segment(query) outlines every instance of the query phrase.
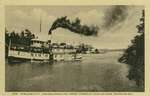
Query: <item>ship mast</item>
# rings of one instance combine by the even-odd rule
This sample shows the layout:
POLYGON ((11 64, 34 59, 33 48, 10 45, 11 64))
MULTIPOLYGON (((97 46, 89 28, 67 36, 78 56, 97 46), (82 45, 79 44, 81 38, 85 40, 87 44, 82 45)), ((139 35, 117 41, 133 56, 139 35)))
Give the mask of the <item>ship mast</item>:
POLYGON ((40 34, 42 29, 41 27, 42 25, 41 15, 40 13, 40 34))

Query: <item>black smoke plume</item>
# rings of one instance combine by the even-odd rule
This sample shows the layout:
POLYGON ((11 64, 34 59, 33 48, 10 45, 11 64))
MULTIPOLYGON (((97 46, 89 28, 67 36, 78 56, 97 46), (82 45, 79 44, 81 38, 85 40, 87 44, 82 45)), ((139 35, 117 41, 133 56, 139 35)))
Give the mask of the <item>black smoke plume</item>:
POLYGON ((104 18, 105 21, 103 25, 104 28, 108 28, 112 27, 117 24, 125 20, 128 14, 127 10, 127 6, 125 5, 114 5, 116 6, 112 6, 110 9, 106 10, 106 12, 104 18))
MULTIPOLYGON (((77 18, 73 21, 69 21, 71 20, 67 19, 67 16, 63 17, 62 17, 55 20, 52 25, 49 31, 49 34, 51 34, 53 30, 57 29, 58 28, 64 28, 70 30, 72 32, 85 35, 86 36, 94 36, 92 35, 96 36, 98 32, 99 29, 98 26, 92 26, 82 25, 80 24, 81 20, 78 18, 77 18)), ((91 19, 90 17, 89 19, 91 19)))

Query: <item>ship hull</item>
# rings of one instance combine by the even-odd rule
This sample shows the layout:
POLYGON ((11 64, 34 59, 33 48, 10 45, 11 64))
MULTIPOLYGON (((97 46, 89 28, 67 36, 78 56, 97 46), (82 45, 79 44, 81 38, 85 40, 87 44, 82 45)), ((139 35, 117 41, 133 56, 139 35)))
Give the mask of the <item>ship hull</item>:
POLYGON ((31 59, 25 58, 16 57, 12 56, 9 56, 8 58, 8 62, 11 63, 19 63, 31 61, 31 59))
POLYGON ((36 61, 35 62, 39 61, 42 62, 49 62, 51 60, 48 53, 39 53, 27 52, 21 51, 11 50, 9 51, 8 62, 13 63, 28 62, 28 61, 32 62, 36 61))
POLYGON ((8 62, 11 63, 17 63, 30 62, 49 62, 51 60, 47 59, 33 59, 23 58, 11 56, 8 57, 8 62))

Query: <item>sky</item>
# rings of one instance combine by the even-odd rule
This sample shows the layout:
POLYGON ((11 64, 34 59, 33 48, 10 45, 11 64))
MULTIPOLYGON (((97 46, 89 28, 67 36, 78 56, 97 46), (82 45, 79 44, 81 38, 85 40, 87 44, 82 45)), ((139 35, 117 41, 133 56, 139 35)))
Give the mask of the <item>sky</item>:
POLYGON ((142 10, 145 8, 142 6, 118 6, 112 5, 110 6, 106 5, 104 6, 6 6, 5 13, 5 25, 8 31, 10 32, 14 31, 19 33, 23 30, 28 29, 42 40, 45 40, 52 39, 52 42, 66 42, 72 44, 77 44, 82 43, 89 44, 97 48, 102 48, 115 49, 126 48, 131 44, 130 41, 138 34, 135 26, 139 24, 139 20, 142 15, 142 10), (85 24, 90 26, 93 25, 97 25, 99 28, 98 35, 96 36, 85 36, 75 33, 72 32, 66 29, 61 28, 57 28, 57 29, 52 31, 52 35, 48 35, 48 32, 51 26, 56 19, 61 17, 63 16, 67 16, 67 18, 73 21, 77 17, 81 20, 81 24, 83 25, 85 24), (41 26, 42 30, 40 33, 40 16, 42 21, 41 26))

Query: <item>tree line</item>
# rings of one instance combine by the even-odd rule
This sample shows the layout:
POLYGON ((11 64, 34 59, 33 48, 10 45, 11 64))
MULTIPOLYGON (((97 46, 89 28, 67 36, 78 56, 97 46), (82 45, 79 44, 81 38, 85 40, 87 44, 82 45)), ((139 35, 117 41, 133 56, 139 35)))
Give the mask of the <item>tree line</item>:
POLYGON ((122 57, 119 58, 119 62, 128 64, 129 65, 130 65, 129 73, 127 77, 131 80, 134 80, 139 87, 144 88, 144 30, 145 32, 144 27, 145 23, 144 16, 144 9, 143 12, 141 19, 140 17, 140 24, 136 26, 138 34, 139 35, 135 36, 133 40, 131 40, 131 46, 130 46, 127 48, 122 56, 122 57))
POLYGON ((31 39, 34 39, 35 37, 35 35, 31 33, 31 31, 27 29, 23 30, 21 33, 17 33, 14 31, 10 32, 9 33, 7 29, 5 29, 5 44, 8 45, 9 45, 9 44, 11 40, 11 44, 14 45, 20 45, 24 46, 22 45, 26 46, 30 46, 31 39))

